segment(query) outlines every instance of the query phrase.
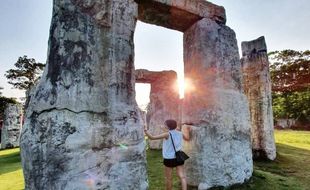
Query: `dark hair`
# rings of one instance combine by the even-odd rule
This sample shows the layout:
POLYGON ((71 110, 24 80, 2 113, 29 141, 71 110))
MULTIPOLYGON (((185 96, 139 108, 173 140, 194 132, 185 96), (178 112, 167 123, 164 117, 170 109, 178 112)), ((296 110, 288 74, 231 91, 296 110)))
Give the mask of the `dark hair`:
POLYGON ((173 130, 177 128, 177 122, 174 120, 166 120, 165 122, 166 126, 170 129, 168 130, 173 130))

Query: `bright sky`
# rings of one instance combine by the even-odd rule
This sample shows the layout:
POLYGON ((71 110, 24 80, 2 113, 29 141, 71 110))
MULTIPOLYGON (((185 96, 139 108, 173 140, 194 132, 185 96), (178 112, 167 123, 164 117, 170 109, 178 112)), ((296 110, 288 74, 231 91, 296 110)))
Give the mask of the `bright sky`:
MULTIPOLYGON (((227 25, 234 29, 237 35, 238 45, 240 46, 241 41, 247 41, 265 35, 269 51, 287 49, 303 50, 310 49, 310 26, 309 22, 310 18, 310 0, 211 0, 211 2, 224 6, 227 14, 227 25)), ((47 53, 47 45, 52 9, 52 0, 0 0, 0 21, 1 25, 0 36, 0 86, 4 87, 3 94, 8 97, 20 97, 24 95, 21 91, 11 89, 4 76, 5 71, 11 69, 19 56, 27 55, 41 62, 45 62, 47 53)), ((142 68, 155 71, 166 70, 173 70, 177 71, 179 76, 182 77, 183 67, 183 44, 182 33, 167 29, 138 22, 135 35, 135 64, 136 68, 142 68)), ((138 104, 144 105, 148 102, 149 90, 149 85, 138 84, 136 88, 138 104)))

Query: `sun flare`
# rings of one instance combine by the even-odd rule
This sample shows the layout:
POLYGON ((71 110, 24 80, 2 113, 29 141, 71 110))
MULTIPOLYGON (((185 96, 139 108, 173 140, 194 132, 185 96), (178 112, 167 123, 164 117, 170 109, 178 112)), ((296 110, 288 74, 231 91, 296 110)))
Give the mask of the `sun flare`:
POLYGON ((179 96, 182 100, 184 98, 185 94, 185 92, 188 92, 193 90, 193 86, 190 80, 191 79, 186 78, 186 79, 183 77, 178 78, 178 81, 177 81, 179 89, 179 96))

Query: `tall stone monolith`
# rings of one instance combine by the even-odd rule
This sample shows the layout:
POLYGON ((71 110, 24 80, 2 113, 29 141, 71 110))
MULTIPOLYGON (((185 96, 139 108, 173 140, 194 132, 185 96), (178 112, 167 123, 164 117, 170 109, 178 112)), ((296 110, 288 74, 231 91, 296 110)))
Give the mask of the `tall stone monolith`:
POLYGON ((7 104, 4 113, 3 124, 1 132, 1 149, 3 149, 19 147, 20 135, 22 127, 23 112, 22 105, 18 104, 7 104))
POLYGON ((244 80, 244 88, 249 101, 250 112, 251 116, 251 133, 252 141, 253 159, 267 159, 274 160, 276 157, 276 149, 274 137, 273 114, 272 109, 271 82, 269 68, 269 64, 266 45, 264 36, 252 41, 242 43, 242 60, 244 80))
POLYGON ((210 19, 204 18, 189 28, 184 34, 184 47, 185 77, 192 86, 185 94, 183 102, 183 122, 192 126, 191 141, 185 141, 185 150, 191 157, 185 164, 186 172, 189 185, 198 187, 198 189, 206 189, 216 186, 227 186, 238 183, 243 183, 251 177, 253 169, 250 132, 250 119, 247 99, 242 88, 242 71, 236 38, 234 31, 228 27, 217 23, 210 19))
POLYGON ((135 101, 134 74, 134 46, 133 37, 138 11, 137 4, 131 0, 96 1, 68 0, 53 0, 53 16, 50 30, 49 45, 47 64, 42 78, 37 86, 28 106, 25 123, 21 138, 21 154, 26 190, 35 189, 53 190, 60 189, 72 190, 99 189, 148 189, 146 167, 144 134, 139 110, 135 101))

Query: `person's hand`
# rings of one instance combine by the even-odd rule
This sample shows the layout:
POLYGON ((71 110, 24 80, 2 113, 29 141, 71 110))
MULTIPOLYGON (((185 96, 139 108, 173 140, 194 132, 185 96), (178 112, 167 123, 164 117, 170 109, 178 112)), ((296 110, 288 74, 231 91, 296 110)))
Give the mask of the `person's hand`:
POLYGON ((148 131, 145 127, 144 132, 146 135, 148 131))
POLYGON ((185 127, 188 132, 192 131, 192 126, 188 126, 186 127, 185 127))
POLYGON ((147 125, 144 125, 144 130, 148 130, 149 129, 147 125))
POLYGON ((185 141, 189 141, 190 140, 190 136, 192 135, 190 135, 192 128, 192 126, 190 126, 186 125, 188 126, 183 126, 182 129, 183 134, 183 138, 185 141))
POLYGON ((160 127, 162 131, 166 132, 169 131, 164 125, 161 125, 160 127))
POLYGON ((145 136, 149 137, 148 129, 144 129, 144 132, 145 136))

